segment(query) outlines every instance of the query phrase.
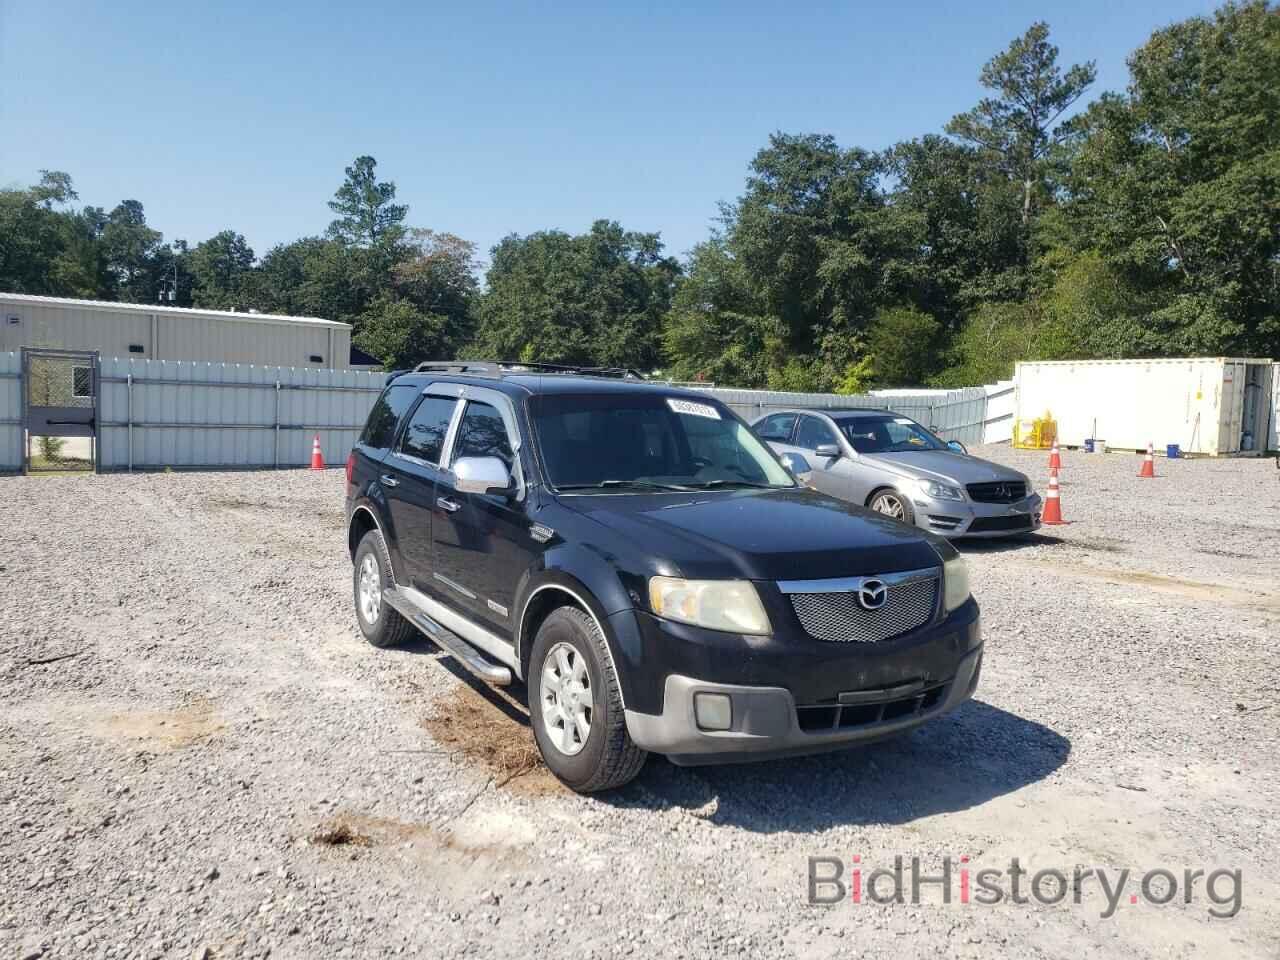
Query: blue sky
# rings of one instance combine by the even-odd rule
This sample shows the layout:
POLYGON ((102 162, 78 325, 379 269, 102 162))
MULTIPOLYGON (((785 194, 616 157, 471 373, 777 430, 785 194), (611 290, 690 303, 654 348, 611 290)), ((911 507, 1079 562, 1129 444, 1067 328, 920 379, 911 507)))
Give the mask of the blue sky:
POLYGON ((1125 56, 1155 28, 1214 7, 1189 0, 1079 0, 1070 4, 901 2, 893 3, 581 3, 571 0, 540 4, 259 2, 165 3, 0 0, 0 185, 30 184, 41 167, 69 171, 84 202, 106 207, 136 197, 166 238, 199 241, 226 227, 243 233, 260 256, 276 243, 323 231, 331 217, 325 203, 342 180, 342 168, 360 153, 377 157, 380 175, 396 182, 413 224, 457 233, 487 250, 504 235, 553 227, 578 232, 600 217, 616 219, 631 229, 661 232, 670 252, 681 254, 706 236, 719 202, 739 195, 751 158, 773 131, 833 133, 842 145, 875 149, 932 131, 977 101, 979 66, 1037 18, 1048 20, 1065 63, 1095 58, 1100 79, 1091 94, 1126 85, 1125 56))

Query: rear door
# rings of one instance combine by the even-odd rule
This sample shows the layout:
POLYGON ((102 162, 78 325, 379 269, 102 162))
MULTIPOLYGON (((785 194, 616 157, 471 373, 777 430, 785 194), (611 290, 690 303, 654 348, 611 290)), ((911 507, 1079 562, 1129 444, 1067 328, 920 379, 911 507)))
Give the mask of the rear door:
POLYGON ((385 493, 395 540, 402 566, 400 572, 403 582, 425 591, 432 582, 432 515, 435 497, 435 487, 449 432, 462 403, 457 396, 446 393, 449 385, 427 386, 416 407, 412 410, 392 452, 381 464, 380 480, 385 493))
POLYGON ((465 612, 505 638, 513 633, 511 619, 517 583, 543 546, 530 536, 526 492, 519 452, 519 427, 511 400, 499 391, 467 387, 465 405, 443 469, 438 472, 432 525, 434 593, 444 602, 465 612), (464 457, 495 457, 501 460, 514 480, 511 494, 466 494, 455 489, 452 465, 464 457))

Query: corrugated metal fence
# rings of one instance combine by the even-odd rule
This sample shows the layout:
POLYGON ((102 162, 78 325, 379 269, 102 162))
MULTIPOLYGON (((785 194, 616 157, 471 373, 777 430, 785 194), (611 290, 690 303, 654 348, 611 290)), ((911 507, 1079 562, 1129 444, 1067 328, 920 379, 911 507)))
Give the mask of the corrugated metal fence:
MULTIPOLYGON (((207 469, 293 467, 309 464, 312 436, 318 432, 327 461, 335 465, 343 462, 387 376, 382 373, 120 358, 101 360, 97 407, 99 468, 105 471, 172 468, 207 469)), ((797 407, 834 410, 856 408, 893 409, 934 428, 941 436, 969 444, 982 442, 989 394, 979 387, 939 395, 851 396, 695 387, 716 397, 750 421, 774 409, 797 407)), ((0 355, 0 471, 19 471, 23 466, 20 353, 4 353, 0 355)))
POLYGON ((14 352, 0 353, 0 472, 20 471, 23 466, 23 442, 21 398, 21 354, 14 352))
POLYGON ((890 409, 910 417, 931 428, 945 439, 971 444, 982 443, 987 419, 988 393, 981 387, 967 388, 938 395, 901 395, 897 396, 843 395, 693 387, 716 397, 750 422, 773 410, 796 407, 826 410, 859 409, 890 409))
POLYGON ((101 470, 176 468, 242 468, 298 466, 309 464, 313 437, 317 433, 328 461, 343 463, 387 377, 382 373, 173 361, 137 360, 114 358, 101 361, 99 393, 99 461, 101 470))

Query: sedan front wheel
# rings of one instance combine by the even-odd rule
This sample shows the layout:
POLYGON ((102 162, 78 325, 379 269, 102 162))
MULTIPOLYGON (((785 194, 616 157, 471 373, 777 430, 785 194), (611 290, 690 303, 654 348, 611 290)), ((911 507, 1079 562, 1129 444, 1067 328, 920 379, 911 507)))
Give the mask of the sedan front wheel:
POLYGON ((914 513, 911 504, 907 498, 895 490, 881 490, 874 495, 869 504, 870 509, 908 524, 914 524, 915 520, 914 513))

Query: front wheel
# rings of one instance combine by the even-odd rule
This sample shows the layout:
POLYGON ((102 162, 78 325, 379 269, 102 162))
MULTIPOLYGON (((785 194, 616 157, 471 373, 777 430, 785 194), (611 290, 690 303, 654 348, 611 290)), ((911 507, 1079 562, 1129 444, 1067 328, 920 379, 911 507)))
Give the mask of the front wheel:
POLYGON ((553 611, 541 625, 532 648, 529 673, 529 705, 534 736, 545 763, 556 777, 576 792, 586 793, 616 788, 634 779, 648 755, 633 743, 627 731, 619 684, 606 648, 607 642, 593 619, 580 609, 566 606, 553 611))
POLYGON ((915 520, 913 509, 909 501, 903 494, 891 489, 887 489, 878 492, 871 500, 869 505, 872 510, 908 524, 914 524, 915 520))

